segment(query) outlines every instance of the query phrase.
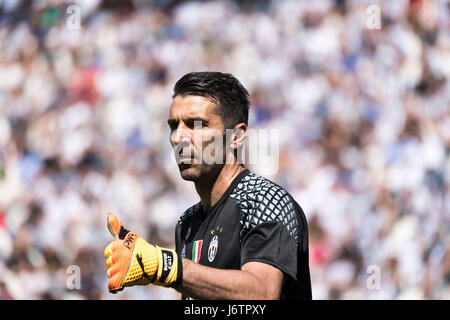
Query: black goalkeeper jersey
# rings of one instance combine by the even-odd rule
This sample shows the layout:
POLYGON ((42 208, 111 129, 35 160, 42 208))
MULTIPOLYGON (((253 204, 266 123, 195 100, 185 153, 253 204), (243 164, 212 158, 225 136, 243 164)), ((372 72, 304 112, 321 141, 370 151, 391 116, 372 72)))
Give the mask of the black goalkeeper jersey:
POLYGON ((270 181, 245 169, 236 177, 217 203, 205 212, 200 202, 186 210, 180 219, 176 227, 176 250, 180 257, 190 259, 196 263, 215 268, 240 270, 242 265, 251 261, 263 262, 276 267, 284 273, 285 279, 280 299, 312 299, 308 257, 308 231, 306 218, 300 206, 285 189, 270 181))

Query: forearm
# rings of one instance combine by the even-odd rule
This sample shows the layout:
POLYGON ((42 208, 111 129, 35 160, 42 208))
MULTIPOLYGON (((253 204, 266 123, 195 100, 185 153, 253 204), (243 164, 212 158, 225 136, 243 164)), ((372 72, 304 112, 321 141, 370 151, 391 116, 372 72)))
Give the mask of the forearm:
POLYGON ((241 270, 225 270, 208 267, 195 263, 187 259, 183 259, 183 276, 181 284, 177 289, 180 293, 195 299, 227 299, 232 300, 236 299, 240 300, 249 299, 259 300, 276 298, 278 297, 271 297, 267 288, 259 278, 250 272, 241 270))

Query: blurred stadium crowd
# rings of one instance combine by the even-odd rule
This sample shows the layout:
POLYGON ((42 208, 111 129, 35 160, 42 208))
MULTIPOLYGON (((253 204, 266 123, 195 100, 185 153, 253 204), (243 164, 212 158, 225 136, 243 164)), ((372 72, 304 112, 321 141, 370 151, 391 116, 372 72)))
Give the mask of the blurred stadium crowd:
POLYGON ((215 70, 232 73, 250 90, 252 103, 250 128, 280 129, 280 158, 278 174, 268 177, 286 188, 302 206, 309 221, 310 263, 314 299, 450 299, 450 31, 450 6, 448 1, 359 1, 353 0, 281 1, 223 1, 193 2, 164 0, 144 1, 86 1, 0 0, 0 299, 178 299, 176 291, 152 286, 127 289, 116 295, 108 294, 103 249, 111 239, 105 225, 107 211, 115 212, 127 226, 152 243, 173 248, 175 223, 186 208, 199 201, 192 184, 180 178, 168 139, 167 118, 174 82, 188 71, 215 70), (381 29, 367 28, 368 6, 375 4, 381 9, 381 29), (67 7, 74 3, 80 7, 81 21, 79 29, 69 27, 67 7), (80 289, 70 290, 68 266, 80 266, 80 289))

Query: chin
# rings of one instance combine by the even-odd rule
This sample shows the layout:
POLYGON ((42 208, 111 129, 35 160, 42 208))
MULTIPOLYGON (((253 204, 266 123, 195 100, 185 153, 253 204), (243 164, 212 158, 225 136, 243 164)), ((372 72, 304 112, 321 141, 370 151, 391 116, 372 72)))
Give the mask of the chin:
POLYGON ((183 179, 189 181, 195 181, 199 180, 200 176, 200 172, 194 168, 192 167, 188 167, 180 166, 180 174, 182 178, 183 179))
POLYGON ((221 166, 215 165, 199 165, 181 164, 179 166, 180 174, 183 180, 196 182, 201 181, 214 180, 217 175, 219 174, 221 166))

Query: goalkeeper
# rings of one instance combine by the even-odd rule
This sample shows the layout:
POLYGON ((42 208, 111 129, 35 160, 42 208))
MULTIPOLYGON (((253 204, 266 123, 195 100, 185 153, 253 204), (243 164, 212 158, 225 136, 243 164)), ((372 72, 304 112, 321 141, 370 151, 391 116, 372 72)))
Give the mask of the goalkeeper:
POLYGON ((249 106, 248 92, 234 76, 218 72, 195 72, 184 75, 175 85, 173 98, 169 113, 170 141, 174 149, 181 177, 185 180, 193 182, 201 200, 185 211, 175 228, 175 250, 160 247, 150 244, 133 232, 127 230, 113 213, 108 215, 108 227, 115 239, 105 248, 109 291, 114 293, 130 286, 151 284, 175 288, 186 299, 311 299, 311 289, 308 256, 308 230, 306 218, 300 206, 285 189, 267 179, 248 170, 239 161, 247 131, 249 106))

